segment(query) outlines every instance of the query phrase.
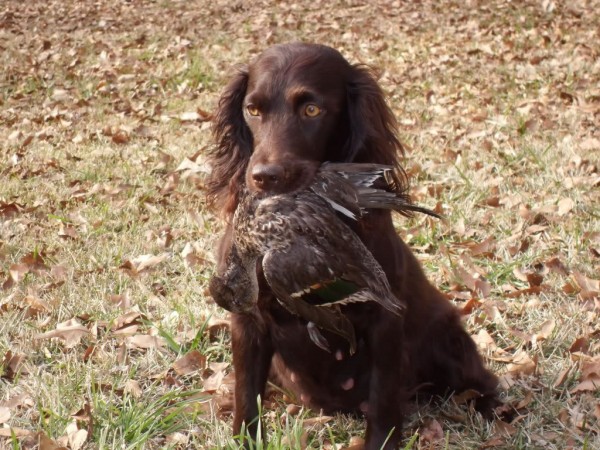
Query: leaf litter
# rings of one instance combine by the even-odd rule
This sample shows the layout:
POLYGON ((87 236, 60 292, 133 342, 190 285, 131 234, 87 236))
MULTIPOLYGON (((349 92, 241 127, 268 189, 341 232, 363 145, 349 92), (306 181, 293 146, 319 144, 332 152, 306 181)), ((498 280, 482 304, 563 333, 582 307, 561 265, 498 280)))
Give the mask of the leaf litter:
MULTIPOLYGON (((63 416, 59 424, 38 407, 43 404, 53 413, 79 409, 88 400, 75 393, 71 402, 44 392, 78 392, 71 379, 99 379, 99 409, 112 392, 150 402, 153 394, 145 390, 148 379, 161 381, 157 395, 174 388, 199 389, 203 424, 165 436, 160 430, 147 442, 148 448, 161 448, 169 438, 173 445, 218 445, 230 439, 219 420, 230 420, 235 375, 230 363, 228 318, 206 295, 206 282, 215 261, 211 252, 219 230, 203 199, 210 120, 220 92, 232 69, 272 43, 309 39, 335 46, 351 60, 379 66, 381 83, 400 122, 400 134, 407 147, 406 166, 413 180, 411 195, 446 216, 444 224, 420 219, 398 222, 398 229, 423 261, 428 275, 462 311, 466 326, 507 389, 504 409, 519 411, 515 417, 498 419, 489 432, 433 410, 433 420, 411 416, 405 431, 407 438, 421 429, 420 448, 444 447, 447 434, 451 448, 514 446, 522 437, 543 448, 568 448, 599 440, 598 366, 600 293, 598 212, 600 177, 600 89, 598 1, 554 2, 471 1, 464 5, 448 2, 297 2, 234 4, 219 2, 101 2, 94 5, 69 1, 38 4, 9 0, 0 14, 0 140, 0 330, 0 376, 8 391, 0 398, 1 440, 16 435, 25 448, 77 448, 97 444, 97 434, 63 416), (136 367, 133 377, 119 383, 120 367, 136 367), (37 427, 40 414, 48 419, 53 435, 37 427), (69 367, 69 376, 54 376, 58 367, 69 367)), ((305 426, 300 445, 327 448, 362 445, 348 438, 363 433, 363 420, 353 421, 335 443, 337 420, 326 420, 319 430, 305 426)), ((273 396, 268 408, 286 409, 285 396, 273 396)), ((87 416, 102 422, 100 411, 89 410, 87 416)))

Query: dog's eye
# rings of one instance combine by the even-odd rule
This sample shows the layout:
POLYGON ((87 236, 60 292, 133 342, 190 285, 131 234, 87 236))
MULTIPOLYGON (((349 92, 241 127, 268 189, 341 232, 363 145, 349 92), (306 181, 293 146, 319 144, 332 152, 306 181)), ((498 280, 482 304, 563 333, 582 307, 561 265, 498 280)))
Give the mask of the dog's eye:
POLYGON ((256 117, 260 115, 260 111, 259 110, 255 105, 251 104, 250 104, 246 106, 246 109, 249 115, 256 117))
POLYGON ((317 106, 313 104, 308 104, 305 108, 304 112, 306 116, 312 118, 316 117, 321 114, 321 109, 317 106))

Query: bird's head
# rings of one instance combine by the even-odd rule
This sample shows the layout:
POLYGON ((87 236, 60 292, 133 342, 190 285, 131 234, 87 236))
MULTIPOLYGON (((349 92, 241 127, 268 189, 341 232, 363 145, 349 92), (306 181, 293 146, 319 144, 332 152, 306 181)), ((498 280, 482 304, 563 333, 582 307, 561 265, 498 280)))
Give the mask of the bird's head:
POLYGON ((256 258, 251 259, 241 257, 235 244, 232 248, 227 260, 227 269, 221 274, 215 274, 209 284, 209 290, 216 303, 223 308, 231 312, 238 313, 249 313, 256 307, 258 299, 258 282, 256 272, 256 258))

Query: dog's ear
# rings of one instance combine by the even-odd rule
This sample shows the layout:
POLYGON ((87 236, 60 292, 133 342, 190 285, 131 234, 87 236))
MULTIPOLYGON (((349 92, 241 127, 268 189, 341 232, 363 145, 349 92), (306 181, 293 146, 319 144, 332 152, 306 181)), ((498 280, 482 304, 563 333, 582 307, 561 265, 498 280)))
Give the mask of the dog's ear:
POLYGON ((213 134, 216 145, 210 152, 209 156, 212 168, 212 172, 207 185, 209 205, 218 205, 225 214, 231 213, 235 208, 243 181, 245 171, 252 152, 252 135, 245 121, 243 113, 243 101, 245 97, 248 83, 248 69, 242 66, 237 72, 225 89, 220 98, 213 120, 213 134))
MULTIPOLYGON (((346 144, 347 156, 347 161, 353 161, 357 159, 373 159, 361 153, 379 151, 384 155, 380 156, 395 154, 402 151, 402 146, 396 134, 397 124, 395 117, 386 102, 384 94, 373 73, 366 65, 355 65, 352 69, 352 77, 347 87, 348 110, 350 125, 350 136, 346 144)), ((383 163, 385 161, 369 161, 383 163)))
POLYGON ((397 135, 397 122, 393 113, 386 101, 385 95, 371 69, 364 65, 353 65, 351 79, 347 86, 347 102, 348 106, 349 134, 344 150, 344 160, 351 162, 366 162, 392 165, 395 169, 395 187, 398 193, 405 195, 408 188, 408 180, 400 162, 404 149, 397 135))

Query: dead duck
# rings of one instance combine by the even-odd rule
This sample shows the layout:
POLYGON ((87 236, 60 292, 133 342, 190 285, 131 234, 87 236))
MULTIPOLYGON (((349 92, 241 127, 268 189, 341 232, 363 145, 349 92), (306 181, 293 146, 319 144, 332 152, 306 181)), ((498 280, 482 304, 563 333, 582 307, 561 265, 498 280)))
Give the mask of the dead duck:
POLYGON ((263 273, 278 301, 290 312, 307 321, 309 334, 314 343, 329 352, 328 342, 318 329, 330 330, 349 341, 351 354, 356 350, 356 340, 353 326, 339 308, 346 303, 373 301, 395 314, 402 315, 405 304, 393 295, 383 269, 358 237, 340 216, 356 220, 374 208, 392 209, 406 215, 416 211, 438 216, 433 211, 412 204, 404 197, 394 192, 392 167, 383 165, 352 163, 326 163, 321 166, 314 179, 307 188, 290 193, 267 196, 244 192, 234 216, 233 246, 228 258, 226 271, 211 278, 209 289, 217 304, 232 312, 247 313, 255 307, 258 296, 258 282, 256 274, 256 262, 262 257, 263 273))

